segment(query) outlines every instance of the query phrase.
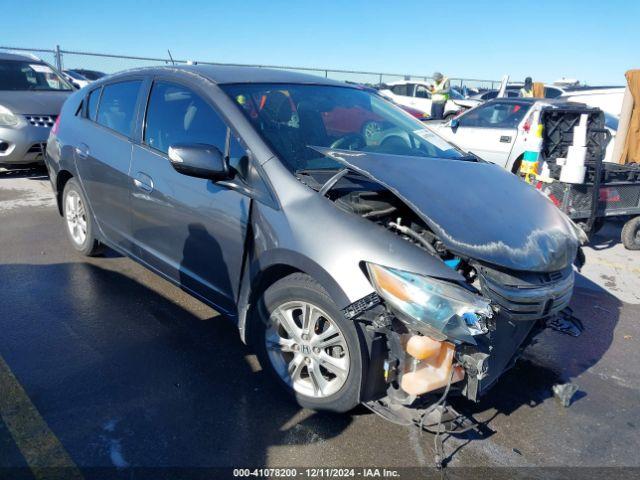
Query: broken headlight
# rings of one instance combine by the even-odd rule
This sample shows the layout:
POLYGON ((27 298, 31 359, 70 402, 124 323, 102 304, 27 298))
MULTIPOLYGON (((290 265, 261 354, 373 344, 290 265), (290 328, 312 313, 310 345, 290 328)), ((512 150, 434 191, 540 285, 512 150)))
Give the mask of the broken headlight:
POLYGON ((475 344, 474 335, 487 333, 485 319, 491 317, 492 313, 489 301, 455 284, 408 272, 386 267, 371 263, 366 263, 370 280, 378 293, 398 315, 399 319, 412 329, 438 340, 450 339, 475 344))

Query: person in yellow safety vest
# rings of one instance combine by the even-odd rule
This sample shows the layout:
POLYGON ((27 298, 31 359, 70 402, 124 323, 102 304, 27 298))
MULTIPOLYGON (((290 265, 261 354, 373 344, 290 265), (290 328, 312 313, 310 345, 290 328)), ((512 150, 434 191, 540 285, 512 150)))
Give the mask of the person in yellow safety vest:
POLYGON ((523 98, 533 98, 533 85, 532 78, 530 77, 526 77, 525 82, 523 88, 521 88, 519 92, 519 96, 523 98))
POLYGON ((449 79, 445 77, 439 72, 433 73, 434 83, 431 87, 431 112, 430 119, 442 119, 444 116, 445 107, 450 95, 450 84, 449 79))

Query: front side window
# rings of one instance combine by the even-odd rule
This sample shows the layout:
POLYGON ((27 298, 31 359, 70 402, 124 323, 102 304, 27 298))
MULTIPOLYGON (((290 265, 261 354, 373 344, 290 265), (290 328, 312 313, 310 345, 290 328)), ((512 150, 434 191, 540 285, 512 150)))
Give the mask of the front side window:
POLYGON ((295 84, 231 84, 220 86, 238 105, 257 131, 292 172, 313 169, 333 169, 342 168, 340 163, 324 156, 312 147, 324 147, 385 154, 448 158, 463 158, 461 152, 426 128, 422 123, 378 95, 367 90, 349 87, 295 84))
POLYGON ((431 98, 430 93, 425 86, 421 85, 417 85, 415 95, 415 97, 426 99, 427 99, 431 98))
POLYGON ((50 67, 44 63, 36 61, 30 62, 26 61, 0 60, 0 90, 15 91, 70 91, 74 88, 50 67))
POLYGON ((138 80, 121 82, 108 85, 103 87, 97 115, 97 123, 128 137, 132 137, 135 125, 135 115, 138 95, 142 81, 138 80))
POLYGON ((489 128, 516 128, 522 120, 528 109, 529 105, 522 103, 507 103, 496 102, 483 105, 469 111, 459 118, 459 126, 464 127, 489 128))
POLYGON ((144 142, 151 147, 166 154, 170 146, 175 144, 186 143, 192 144, 198 143, 216 146, 222 153, 226 151, 227 126, 215 111, 204 100, 187 88, 182 86, 163 82, 157 82, 153 85, 147 111, 144 142))

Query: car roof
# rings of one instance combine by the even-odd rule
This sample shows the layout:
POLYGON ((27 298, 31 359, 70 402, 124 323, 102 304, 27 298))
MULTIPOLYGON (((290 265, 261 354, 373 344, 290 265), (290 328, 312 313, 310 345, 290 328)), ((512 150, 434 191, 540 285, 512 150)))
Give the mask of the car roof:
MULTIPOLYGON (((258 67, 209 65, 177 65, 173 66, 148 67, 129 70, 114 75, 123 76, 142 73, 154 75, 168 72, 172 73, 181 72, 197 74, 217 84, 256 83, 284 83, 341 86, 350 86, 346 83, 318 76, 284 70, 258 67)), ((106 82, 111 77, 105 77, 106 82)))
POLYGON ((8 53, 0 52, 0 60, 12 60, 16 61, 39 62, 43 61, 34 56, 24 55, 12 53, 8 53))

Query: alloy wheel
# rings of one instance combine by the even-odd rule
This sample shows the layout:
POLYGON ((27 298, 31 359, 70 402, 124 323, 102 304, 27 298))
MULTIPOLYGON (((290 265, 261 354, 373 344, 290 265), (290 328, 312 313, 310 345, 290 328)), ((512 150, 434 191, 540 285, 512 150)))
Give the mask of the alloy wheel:
POLYGON ((310 303, 301 301, 291 301, 283 304, 276 308, 271 315, 266 329, 265 340, 268 356, 275 370, 283 381, 297 392, 303 395, 316 398, 324 398, 337 393, 347 380, 350 362, 348 346, 344 335, 336 323, 320 308, 310 303))
POLYGON ((78 193, 72 190, 68 192, 68 193, 65 199, 65 216, 68 230, 73 241, 79 246, 83 245, 87 237, 87 222, 86 211, 82 199, 78 193))

